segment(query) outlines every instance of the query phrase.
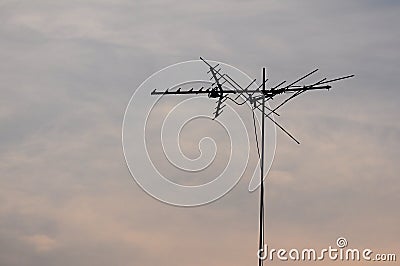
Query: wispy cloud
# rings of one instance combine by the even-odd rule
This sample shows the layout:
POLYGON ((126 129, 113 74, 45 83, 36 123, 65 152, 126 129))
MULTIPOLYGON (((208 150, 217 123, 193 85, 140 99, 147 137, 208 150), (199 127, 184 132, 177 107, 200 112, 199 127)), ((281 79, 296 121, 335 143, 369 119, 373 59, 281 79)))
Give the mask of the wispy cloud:
POLYGON ((267 65, 272 82, 296 77, 318 65, 324 73, 335 75, 355 73, 356 79, 339 85, 332 91, 309 95, 283 110, 281 120, 302 140, 302 146, 296 146, 279 133, 276 159, 267 181, 267 241, 273 243, 324 246, 344 233, 352 244, 396 251, 399 215, 396 211, 400 188, 398 158, 400 129, 398 119, 400 94, 397 89, 399 65, 398 3, 393 1, 310 1, 301 3, 290 1, 135 1, 2 1, 0 15, 1 96, 0 101, 0 265, 240 265, 256 262, 257 236, 257 193, 247 193, 248 175, 230 193, 215 203, 194 209, 172 207, 158 202, 143 192, 131 178, 125 165, 121 147, 121 127, 123 112, 133 91, 152 73, 172 63, 196 58, 200 55, 229 63, 258 78, 260 66, 267 65))

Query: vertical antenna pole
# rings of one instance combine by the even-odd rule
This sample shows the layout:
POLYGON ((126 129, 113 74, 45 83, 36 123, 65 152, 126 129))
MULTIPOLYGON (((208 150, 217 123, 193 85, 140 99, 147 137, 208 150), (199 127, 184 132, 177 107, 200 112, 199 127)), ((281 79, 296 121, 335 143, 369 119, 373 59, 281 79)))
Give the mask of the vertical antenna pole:
MULTIPOLYGON (((262 76, 263 74, 262 80, 263 84, 262 85, 262 109, 261 128, 262 134, 261 139, 262 137, 261 144, 261 152, 260 173, 261 171, 260 178, 260 210, 259 217, 260 221, 259 228, 259 250, 262 250, 264 247, 264 152, 265 130, 265 93, 264 95, 265 90, 266 70, 264 66, 262 76)), ((260 257, 259 260, 259 266, 263 266, 263 261, 260 257)), ((268 252, 265 250, 263 250, 264 252, 268 252)))

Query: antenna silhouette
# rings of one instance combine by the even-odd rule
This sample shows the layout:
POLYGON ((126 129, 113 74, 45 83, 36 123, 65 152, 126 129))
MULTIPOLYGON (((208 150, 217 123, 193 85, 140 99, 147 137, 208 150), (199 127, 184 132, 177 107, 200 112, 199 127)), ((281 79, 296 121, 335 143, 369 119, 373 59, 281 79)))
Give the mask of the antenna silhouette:
MULTIPOLYGON (((293 135, 271 117, 272 114, 279 116, 278 110, 294 98, 308 91, 315 90, 328 90, 332 88, 331 83, 342 80, 354 77, 354 75, 349 75, 331 79, 324 78, 316 82, 302 85, 297 84, 304 80, 318 71, 318 68, 289 83, 289 85, 284 85, 288 82, 283 81, 272 87, 266 88, 267 79, 265 66, 262 70, 262 83, 255 89, 249 89, 256 81, 256 79, 252 80, 248 85, 244 87, 240 85, 226 73, 222 73, 222 68, 217 64, 213 66, 203 58, 199 57, 209 68, 206 74, 211 74, 210 80, 214 82, 207 88, 202 87, 197 89, 192 88, 188 90, 183 90, 179 88, 172 91, 167 90, 161 91, 153 90, 150 95, 185 95, 190 94, 194 95, 203 94, 216 99, 216 105, 213 120, 221 115, 226 105, 225 101, 229 100, 238 105, 249 103, 252 109, 258 153, 259 153, 259 147, 254 112, 257 111, 261 112, 261 154, 259 154, 260 161, 260 192, 259 215, 259 250, 263 250, 264 244, 264 169, 265 123, 265 118, 270 120, 290 138, 298 144, 301 144, 293 135), (266 101, 273 101, 276 95, 291 95, 272 109, 266 106, 266 101), (241 96, 242 102, 238 101, 241 96), (232 98, 233 94, 237 97, 232 98)), ((259 266, 263 266, 263 260, 259 258, 259 266)))

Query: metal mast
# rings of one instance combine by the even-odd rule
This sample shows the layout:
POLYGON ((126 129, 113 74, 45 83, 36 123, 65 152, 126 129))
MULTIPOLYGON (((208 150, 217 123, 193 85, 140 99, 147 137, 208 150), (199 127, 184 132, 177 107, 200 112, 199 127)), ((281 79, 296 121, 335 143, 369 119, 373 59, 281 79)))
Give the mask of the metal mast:
MULTIPOLYGON (((262 92, 263 90, 262 99, 262 112, 261 129, 262 133, 261 140, 261 152, 260 173, 261 171, 260 180, 260 209, 259 218, 260 220, 259 225, 259 250, 262 250, 264 247, 264 232, 265 234, 264 227, 264 166, 265 136, 265 90, 266 70, 264 66, 263 70, 262 75, 263 84, 262 82, 262 92)), ((259 260, 259 266, 263 266, 263 261, 260 257, 259 260)))

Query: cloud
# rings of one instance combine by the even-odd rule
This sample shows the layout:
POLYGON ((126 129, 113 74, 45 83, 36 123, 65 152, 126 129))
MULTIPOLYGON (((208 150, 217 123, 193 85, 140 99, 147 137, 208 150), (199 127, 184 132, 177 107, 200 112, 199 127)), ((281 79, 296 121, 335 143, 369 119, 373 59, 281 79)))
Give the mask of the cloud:
POLYGON ((50 251, 50 250, 54 249, 56 245, 56 241, 45 235, 32 235, 34 236, 29 236, 25 237, 25 240, 29 243, 33 245, 37 251, 42 252, 50 251))
MULTIPOLYGON (((341 234, 345 235, 353 247, 381 248, 388 252, 396 250, 399 218, 396 204, 399 200, 398 162, 399 138, 398 48, 400 39, 397 33, 399 5, 394 1, 313 1, 298 3, 286 1, 220 1, 216 2, 146 1, 2 1, 0 36, 1 73, 0 122, 1 128, 0 153, 0 265, 205 265, 239 265, 256 262, 258 193, 248 193, 248 175, 226 196, 212 204, 197 208, 178 208, 165 205, 148 196, 131 178, 125 165, 121 147, 121 127, 123 112, 133 91, 151 74, 167 65, 199 56, 227 62, 258 78, 260 66, 267 65, 271 84, 284 79, 293 79, 317 66, 321 68, 321 76, 355 73, 356 79, 338 84, 329 92, 308 94, 281 111, 280 121, 303 142, 298 147, 279 132, 276 159, 267 180, 266 202, 267 242, 289 246, 323 246, 332 242, 341 234)), ((192 145, 185 139, 186 148, 192 145)))

